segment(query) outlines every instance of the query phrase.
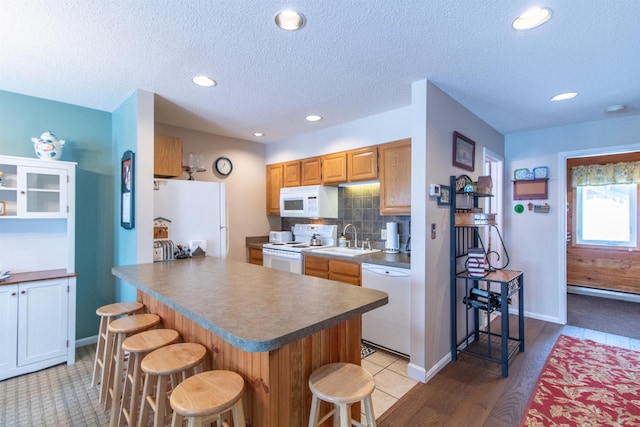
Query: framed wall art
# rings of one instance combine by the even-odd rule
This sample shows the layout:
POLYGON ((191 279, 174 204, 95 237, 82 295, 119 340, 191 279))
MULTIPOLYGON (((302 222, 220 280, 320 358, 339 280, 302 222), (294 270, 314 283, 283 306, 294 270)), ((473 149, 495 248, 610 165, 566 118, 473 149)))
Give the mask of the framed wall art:
POLYGON ((451 203, 450 199, 451 195, 451 190, 449 186, 441 185, 440 186, 440 195, 437 200, 437 204, 440 205, 450 205, 451 203))
POLYGON ((456 131, 453 131, 453 165, 474 172, 475 152, 475 142, 456 131))
POLYGON ((124 153, 121 162, 121 226, 126 229, 133 229, 135 224, 135 154, 129 150, 124 153))

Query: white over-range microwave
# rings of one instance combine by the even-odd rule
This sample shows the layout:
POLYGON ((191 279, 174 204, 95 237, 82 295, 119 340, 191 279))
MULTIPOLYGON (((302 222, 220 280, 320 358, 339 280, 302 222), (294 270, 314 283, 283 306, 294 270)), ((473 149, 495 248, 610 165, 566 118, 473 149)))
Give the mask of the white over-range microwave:
POLYGON ((338 188, 334 187, 315 185, 317 186, 306 186, 281 188, 280 193, 280 217, 307 218, 338 218, 338 188))

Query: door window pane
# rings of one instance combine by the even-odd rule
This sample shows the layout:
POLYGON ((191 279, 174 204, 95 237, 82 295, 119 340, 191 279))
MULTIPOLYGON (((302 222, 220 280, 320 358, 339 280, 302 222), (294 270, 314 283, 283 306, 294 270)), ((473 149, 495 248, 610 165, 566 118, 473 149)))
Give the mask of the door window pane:
POLYGON ((578 187, 577 196, 577 244, 632 247, 636 247, 636 217, 637 205, 636 198, 637 190, 635 184, 617 184, 602 186, 584 186, 578 187))

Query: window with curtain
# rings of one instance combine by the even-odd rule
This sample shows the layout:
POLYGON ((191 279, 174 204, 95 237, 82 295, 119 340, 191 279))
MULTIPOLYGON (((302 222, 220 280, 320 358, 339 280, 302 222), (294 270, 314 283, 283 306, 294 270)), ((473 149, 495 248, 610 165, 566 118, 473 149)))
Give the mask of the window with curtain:
POLYGON ((580 165, 572 168, 572 186, 577 189, 576 206, 576 243, 586 245, 629 247, 637 247, 637 184, 640 180, 640 162, 621 162, 619 163, 580 165))

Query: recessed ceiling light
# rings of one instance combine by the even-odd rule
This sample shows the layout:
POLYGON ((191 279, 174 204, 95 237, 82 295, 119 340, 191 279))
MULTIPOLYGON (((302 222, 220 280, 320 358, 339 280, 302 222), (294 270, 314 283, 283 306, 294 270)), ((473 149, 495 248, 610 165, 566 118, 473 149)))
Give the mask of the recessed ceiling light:
POLYGON ((620 112, 626 110, 626 105, 622 104, 618 104, 616 105, 612 105, 606 108, 606 113, 611 113, 620 112))
POLYGON ((577 96, 577 92, 565 92, 567 93, 563 93, 553 96, 550 101, 559 101, 568 100, 573 98, 577 96))
POLYGON ((314 122, 318 121, 322 119, 322 117, 318 115, 309 115, 305 118, 307 121, 314 122))
POLYGON ((216 81, 215 81, 208 77, 203 75, 199 75, 192 78, 193 83, 199 86, 204 87, 211 87, 217 85, 216 81))
POLYGON ((261 137, 265 135, 264 134, 263 132, 254 132, 253 135, 257 137, 261 137))
POLYGON ((281 28, 285 30, 292 31, 298 30, 304 26, 305 22, 304 15, 296 11, 289 9, 285 9, 277 14, 275 18, 275 23, 281 28))
POLYGON ((547 8, 537 8, 537 7, 528 10, 513 21, 512 27, 517 30, 527 30, 532 29, 541 25, 545 22, 549 20, 552 14, 551 9, 547 8))

